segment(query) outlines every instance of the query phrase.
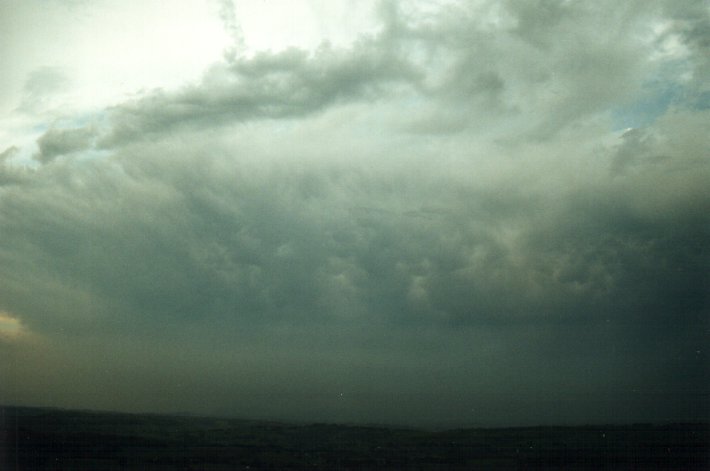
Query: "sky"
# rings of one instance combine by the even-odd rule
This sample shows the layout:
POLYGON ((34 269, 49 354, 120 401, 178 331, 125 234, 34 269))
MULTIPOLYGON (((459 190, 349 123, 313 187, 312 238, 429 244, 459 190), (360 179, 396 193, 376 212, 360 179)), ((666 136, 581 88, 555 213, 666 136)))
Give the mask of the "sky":
POLYGON ((184 412, 286 420, 416 425, 491 426, 710 420, 710 361, 710 2, 702 0, 523 0, 363 0, 143 0, 0 0, 0 295, 0 403, 143 412, 184 412))

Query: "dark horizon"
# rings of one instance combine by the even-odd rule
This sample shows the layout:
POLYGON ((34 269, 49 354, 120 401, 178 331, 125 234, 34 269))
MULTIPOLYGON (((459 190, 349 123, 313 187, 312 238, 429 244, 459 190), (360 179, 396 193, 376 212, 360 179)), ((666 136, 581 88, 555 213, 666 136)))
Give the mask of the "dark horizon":
POLYGON ((443 429, 434 430, 339 424, 296 424, 232 419, 138 414, 134 415, 30 408, 0 408, 0 465, 18 471, 120 469, 162 470, 169 469, 206 469, 213 470, 246 469, 382 469, 454 470, 475 469, 665 469, 702 470, 710 463, 710 423, 609 425, 605 426, 443 429))
POLYGON ((0 411, 6 411, 12 409, 18 410, 56 412, 70 414, 86 414, 98 416, 136 416, 172 418, 223 420, 236 422, 274 424, 289 426, 303 426, 316 425, 373 428, 431 431, 439 432, 464 430, 553 429, 570 429, 609 428, 613 429, 653 427, 661 428, 671 426, 710 426, 710 420, 697 419, 691 420, 673 420, 649 422, 629 422, 546 424, 542 423, 522 425, 494 425, 445 423, 439 424, 432 423, 428 424, 373 422, 355 421, 351 422, 299 420, 274 417, 254 417, 224 414, 203 414, 186 411, 158 412, 144 411, 128 411, 116 410, 34 405, 0 404, 0 411))
POLYGON ((369 420, 355 417, 350 420, 340 420, 323 416, 319 419, 310 414, 302 416, 254 415, 225 412, 204 412, 184 410, 129 410, 53 405, 29 404, 0 404, 0 409, 18 409, 59 411, 69 413, 84 413, 100 415, 177 417, 232 420, 250 422, 277 423, 295 425, 304 425, 315 424, 362 427, 399 428, 437 431, 471 429, 515 429, 607 427, 656 426, 694 424, 710 424, 710 418, 703 418, 700 414, 683 418, 672 418, 643 421, 614 421, 602 422, 568 421, 552 422, 548 420, 538 422, 514 421, 504 423, 469 420, 429 421, 414 420, 404 421, 369 420))

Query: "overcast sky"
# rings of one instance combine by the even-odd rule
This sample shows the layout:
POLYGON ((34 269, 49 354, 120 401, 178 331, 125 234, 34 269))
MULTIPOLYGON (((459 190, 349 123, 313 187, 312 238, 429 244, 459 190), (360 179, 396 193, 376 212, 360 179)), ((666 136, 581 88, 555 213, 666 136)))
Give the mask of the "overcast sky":
POLYGON ((0 0, 0 330, 0 403, 137 411, 176 411, 291 420, 464 425, 522 425, 694 420, 709 418, 710 238, 710 2, 702 0, 498 1, 192 0, 0 0))

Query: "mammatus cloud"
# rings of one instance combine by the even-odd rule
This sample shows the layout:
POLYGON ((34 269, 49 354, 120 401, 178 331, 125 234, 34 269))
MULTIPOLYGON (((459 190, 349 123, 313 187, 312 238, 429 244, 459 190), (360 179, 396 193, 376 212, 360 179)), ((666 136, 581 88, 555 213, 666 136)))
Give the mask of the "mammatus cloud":
MULTIPOLYGON (((645 94, 644 82, 682 56, 682 76, 668 75, 690 94, 704 94, 702 75, 702 13, 660 2, 648 6, 559 2, 447 2, 426 12, 407 2, 382 4, 381 31, 344 50, 330 47, 230 57, 208 70, 201 81, 176 91, 156 91, 106 110, 102 118, 85 126, 52 127, 38 139, 37 166, 24 168, 15 185, 0 184, 0 307, 41 339, 33 355, 22 342, 4 342, 1 347, 45 373, 27 380, 20 363, 0 363, 0 372, 13 380, 1 392, 6 399, 103 407, 240 413, 318 420, 513 423, 675 420, 706 417, 708 306, 708 220, 710 168, 706 131, 710 114, 694 100, 677 100, 633 130, 613 129, 613 115, 645 94), (673 51, 664 50, 669 34, 678 42, 673 51), (95 383, 112 385, 96 393, 95 383)), ((16 151, 9 147, 0 158, 0 174, 21 169, 8 161, 16 151)))

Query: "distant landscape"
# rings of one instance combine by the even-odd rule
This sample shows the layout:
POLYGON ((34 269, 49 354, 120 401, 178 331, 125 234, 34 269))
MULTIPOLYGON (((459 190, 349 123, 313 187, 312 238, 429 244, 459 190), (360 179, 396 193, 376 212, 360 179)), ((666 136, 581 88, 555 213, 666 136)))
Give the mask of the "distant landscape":
POLYGON ((220 470, 243 469, 405 469, 428 470, 463 469, 710 469, 710 423, 608 425, 565 427, 484 428, 438 430, 319 423, 301 424, 227 418, 139 414, 5 406, 0 409, 0 463, 3 470, 220 470))

